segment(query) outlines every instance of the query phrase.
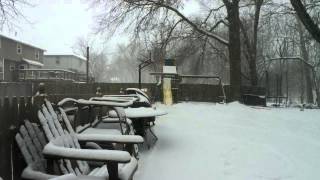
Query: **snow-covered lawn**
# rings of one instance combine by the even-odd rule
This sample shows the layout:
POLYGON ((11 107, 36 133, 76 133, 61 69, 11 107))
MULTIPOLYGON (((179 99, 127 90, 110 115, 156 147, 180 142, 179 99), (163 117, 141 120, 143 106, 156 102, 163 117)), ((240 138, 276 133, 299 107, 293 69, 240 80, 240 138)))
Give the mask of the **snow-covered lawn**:
POLYGON ((297 109, 277 109, 273 108, 257 109, 242 105, 238 103, 232 103, 227 105, 189 102, 191 103, 182 103, 171 106, 157 105, 162 109, 166 110, 169 114, 157 119, 154 131, 159 139, 152 149, 141 153, 139 163, 139 168, 134 178, 138 180, 168 180, 172 179, 191 180, 205 179, 210 180, 311 180, 320 179, 320 110, 309 110, 301 111, 297 109))

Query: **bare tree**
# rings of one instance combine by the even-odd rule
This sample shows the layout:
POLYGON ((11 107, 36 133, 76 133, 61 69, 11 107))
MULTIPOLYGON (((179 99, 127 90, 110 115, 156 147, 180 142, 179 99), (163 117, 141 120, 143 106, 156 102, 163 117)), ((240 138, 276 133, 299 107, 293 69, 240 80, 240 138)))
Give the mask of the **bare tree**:
MULTIPOLYGON (((203 24, 212 16, 213 12, 225 7, 227 11, 227 16, 229 31, 229 40, 228 40, 214 32, 216 26, 207 28, 197 24, 194 20, 184 15, 180 10, 183 5, 183 1, 177 0, 160 1, 158 0, 123 0, 119 1, 113 0, 103 1, 96 1, 92 4, 96 6, 98 4, 105 8, 99 17, 98 28, 101 33, 111 29, 115 31, 119 27, 124 24, 133 25, 135 34, 137 35, 142 32, 159 27, 159 25, 165 24, 169 18, 181 19, 181 23, 188 24, 193 30, 214 40, 228 47, 229 51, 230 71, 230 83, 232 88, 231 93, 232 91, 231 100, 240 100, 241 80, 241 67, 240 34, 239 3, 240 0, 223 0, 219 8, 212 8, 206 18, 202 20, 203 24)), ((210 2, 204 2, 203 4, 209 3, 210 4, 217 4, 210 2)), ((218 21, 219 23, 223 21, 218 21)))
POLYGON ((100 82, 105 81, 107 72, 107 58, 106 54, 102 51, 99 51, 94 48, 94 41, 89 38, 88 38, 81 37, 77 39, 72 48, 73 48, 74 53, 82 56, 85 57, 87 56, 87 47, 90 47, 89 72, 95 79, 95 81, 100 82))
MULTIPOLYGON (((304 33, 304 29, 303 29, 301 21, 298 18, 297 21, 297 26, 299 34, 300 50, 302 58, 307 62, 309 62, 309 56, 306 45, 306 41, 304 33)), ((311 72, 310 67, 303 63, 305 77, 306 83, 307 99, 307 103, 312 103, 314 102, 313 99, 312 85, 311 72)))
MULTIPOLYGON (((297 14, 297 15, 301 21, 304 25, 305 27, 315 40, 320 43, 320 29, 319 27, 314 21, 307 11, 306 7, 305 6, 301 1, 302 0, 290 0, 292 5, 295 10, 297 14)), ((317 3, 319 2, 314 2, 317 3)))
MULTIPOLYGON (((249 3, 253 3, 254 9, 253 26, 253 30, 252 37, 249 37, 248 31, 249 32, 250 32, 248 28, 245 28, 244 22, 245 24, 245 19, 242 20, 241 27, 241 31, 243 35, 244 43, 248 60, 249 67, 250 81, 252 86, 257 86, 258 84, 257 62, 257 48, 258 42, 257 44, 258 36, 258 29, 259 25, 260 15, 261 8, 264 2, 264 0, 251 0, 253 1, 249 1, 249 3)), ((251 4, 247 5, 250 6, 250 5, 251 4)))
POLYGON ((24 0, 1 0, 0 3, 0 29, 3 29, 3 27, 8 27, 9 29, 17 26, 16 21, 20 18, 22 18, 26 20, 25 16, 22 13, 20 7, 23 6, 31 6, 31 5, 28 1, 24 0))

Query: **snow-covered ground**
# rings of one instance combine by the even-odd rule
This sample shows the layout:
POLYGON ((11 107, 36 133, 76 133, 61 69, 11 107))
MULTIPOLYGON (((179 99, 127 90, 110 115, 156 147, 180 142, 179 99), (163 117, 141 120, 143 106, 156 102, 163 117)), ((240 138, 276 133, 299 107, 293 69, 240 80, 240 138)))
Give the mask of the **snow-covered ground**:
POLYGON ((158 118, 154 130, 160 140, 149 150, 141 153, 139 163, 139 168, 134 178, 138 180, 168 180, 172 179, 195 180, 201 179, 212 180, 309 180, 320 179, 320 110, 302 110, 298 109, 270 108, 258 109, 242 105, 238 103, 232 103, 227 105, 189 102, 191 103, 182 103, 171 106, 157 105, 162 109, 166 110, 169 114, 158 118))

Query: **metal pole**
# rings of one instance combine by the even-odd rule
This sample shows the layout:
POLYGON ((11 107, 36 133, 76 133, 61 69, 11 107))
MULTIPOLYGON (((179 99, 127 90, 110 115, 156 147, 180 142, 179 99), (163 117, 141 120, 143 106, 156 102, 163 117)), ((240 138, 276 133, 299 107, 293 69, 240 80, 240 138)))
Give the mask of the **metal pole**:
POLYGON ((87 56, 86 59, 87 57, 86 68, 86 82, 89 83, 89 45, 87 48, 87 56))
POLYGON ((287 60, 286 63, 286 106, 288 106, 289 91, 289 84, 288 80, 289 72, 288 73, 289 69, 289 65, 287 60))
POLYGON ((265 82, 266 90, 266 94, 268 98, 270 95, 269 82, 269 76, 268 71, 265 71, 266 79, 266 84, 265 82))
POLYGON ((139 85, 139 89, 141 89, 141 64, 139 64, 139 83, 138 81, 139 85))

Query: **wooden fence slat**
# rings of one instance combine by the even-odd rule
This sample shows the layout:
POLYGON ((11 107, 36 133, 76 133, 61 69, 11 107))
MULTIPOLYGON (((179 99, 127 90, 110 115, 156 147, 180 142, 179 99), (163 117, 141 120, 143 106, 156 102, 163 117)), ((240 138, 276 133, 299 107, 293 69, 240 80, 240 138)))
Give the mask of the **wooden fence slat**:
POLYGON ((9 114, 11 113, 10 110, 10 102, 9 97, 5 97, 4 99, 3 110, 4 114, 3 112, 3 124, 4 122, 3 130, 6 134, 8 131, 9 126, 10 122, 8 119, 9 119, 9 114))
POLYGON ((1 161, 3 161, 2 167, 1 167, 3 171, 2 178, 5 179, 11 179, 11 152, 10 133, 9 129, 10 125, 10 122, 11 110, 9 97, 5 97, 4 99, 3 110, 3 119, 2 119, 4 124, 3 128, 3 132, 2 136, 4 139, 2 140, 2 144, 4 144, 2 151, 2 156, 1 161))
POLYGON ((28 96, 30 97, 27 97, 26 108, 25 107, 26 119, 27 119, 31 122, 37 122, 36 110, 33 105, 32 102, 32 97, 28 96))
POLYGON ((0 177, 4 177, 5 173, 4 169, 5 163, 3 160, 4 156, 5 147, 4 146, 4 138, 5 140, 4 133, 4 124, 3 120, 4 122, 3 109, 2 101, 0 98, 0 160, 1 158, 0 163, 0 177))
POLYGON ((20 97, 19 102, 19 122, 18 126, 19 128, 22 123, 21 122, 26 119, 26 106, 25 97, 20 97))
POLYGON ((15 95, 12 99, 11 108, 11 118, 9 119, 10 123, 10 127, 9 125, 10 131, 11 131, 17 128, 17 127, 19 123, 19 114, 18 103, 18 99, 15 95))

